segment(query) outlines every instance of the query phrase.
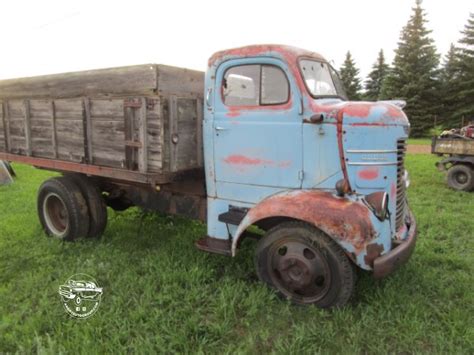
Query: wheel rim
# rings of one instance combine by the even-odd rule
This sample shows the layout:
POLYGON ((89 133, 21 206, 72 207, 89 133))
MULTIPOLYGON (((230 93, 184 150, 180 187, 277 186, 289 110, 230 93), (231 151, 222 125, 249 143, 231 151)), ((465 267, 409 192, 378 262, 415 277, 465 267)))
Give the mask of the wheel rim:
POLYGON ((468 177, 466 173, 462 172, 458 172, 455 176, 455 179, 457 183, 463 185, 467 183, 468 179, 468 177))
POLYGON ((62 238, 66 234, 69 228, 69 221, 66 207, 63 201, 60 196, 54 193, 49 193, 45 198, 43 204, 43 212, 45 221, 48 228, 55 237, 62 238))
POLYGON ((286 296, 292 299, 299 300, 304 303, 312 303, 318 301, 326 295, 330 287, 331 279, 331 274, 329 266, 326 259, 322 253, 309 242, 303 241, 299 239, 289 237, 282 239, 271 247, 269 251, 268 268, 273 284, 286 296))

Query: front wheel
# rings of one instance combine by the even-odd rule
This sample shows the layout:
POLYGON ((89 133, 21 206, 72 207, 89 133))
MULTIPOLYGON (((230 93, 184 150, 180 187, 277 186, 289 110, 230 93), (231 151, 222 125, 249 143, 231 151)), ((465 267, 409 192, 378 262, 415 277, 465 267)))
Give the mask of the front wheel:
POLYGON ((351 262, 347 257, 341 247, 328 236, 316 228, 301 222, 290 222, 279 225, 268 231, 264 237, 259 241, 256 252, 256 267, 259 278, 273 288, 277 290, 280 295, 298 304, 313 304, 322 308, 337 307, 345 305, 353 294, 355 282, 355 273, 351 262))
POLYGON ((447 175, 448 182, 448 186, 456 190, 463 191, 470 191, 474 189, 474 170, 470 166, 462 164, 458 164, 451 167, 448 171, 448 177, 447 175))

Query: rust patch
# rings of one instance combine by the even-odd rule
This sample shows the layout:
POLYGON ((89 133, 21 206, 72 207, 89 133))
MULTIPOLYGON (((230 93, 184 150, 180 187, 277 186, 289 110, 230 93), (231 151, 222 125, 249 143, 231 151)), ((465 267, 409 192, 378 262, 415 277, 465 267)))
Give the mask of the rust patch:
POLYGON ((344 113, 348 116, 352 117, 365 118, 369 116, 371 110, 374 106, 374 104, 370 103, 358 103, 356 104, 351 104, 347 105, 344 109, 344 113))
POLYGON ((281 168, 286 168, 291 165, 291 161, 286 160, 277 162, 271 160, 267 160, 259 158, 253 158, 246 156, 236 154, 238 155, 231 155, 222 160, 227 164, 241 166, 255 166, 262 165, 275 166, 281 168))
POLYGON ((377 168, 366 168, 368 169, 361 170, 358 172, 358 176, 360 179, 367 180, 374 180, 378 178, 379 176, 379 169, 377 168))
POLYGON ((366 264, 372 267, 373 267, 374 263, 374 260, 378 258, 382 253, 384 250, 384 248, 382 244, 373 243, 375 244, 369 244, 366 249, 368 253, 364 256, 364 260, 366 264))
POLYGON ((267 161, 259 158, 252 158, 242 155, 232 155, 224 159, 224 162, 228 164, 235 165, 260 165, 265 164, 272 163, 271 161, 267 161))
POLYGON ((352 190, 348 176, 348 174, 345 159, 343 143, 343 118, 344 110, 340 110, 337 117, 337 124, 336 128, 337 134, 337 139, 339 154, 340 159, 341 169, 343 173, 345 183, 348 191, 352 191, 352 190))
POLYGON ((331 193, 322 191, 297 191, 271 197, 263 201, 249 212, 246 218, 250 224, 268 217, 280 216, 293 218, 306 221, 314 225, 322 230, 329 235, 339 240, 350 243, 354 246, 356 254, 360 253, 364 249, 367 242, 374 239, 376 234, 370 219, 370 214, 368 209, 360 203, 353 202, 347 199, 334 197, 331 193))

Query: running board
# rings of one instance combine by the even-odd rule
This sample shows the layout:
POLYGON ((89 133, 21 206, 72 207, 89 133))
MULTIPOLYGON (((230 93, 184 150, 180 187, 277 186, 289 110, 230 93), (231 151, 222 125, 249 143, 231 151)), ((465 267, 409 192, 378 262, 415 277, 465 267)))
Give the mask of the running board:
POLYGON ((213 238, 206 236, 196 241, 195 246, 200 250, 205 251, 210 253, 214 253, 229 256, 231 256, 231 244, 230 240, 226 239, 221 239, 213 238))

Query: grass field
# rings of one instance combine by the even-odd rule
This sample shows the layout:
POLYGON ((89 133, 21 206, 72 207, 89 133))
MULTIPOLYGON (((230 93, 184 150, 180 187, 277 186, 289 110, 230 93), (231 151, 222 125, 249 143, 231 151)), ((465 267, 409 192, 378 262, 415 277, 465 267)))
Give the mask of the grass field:
POLYGON ((431 138, 412 138, 408 139, 408 144, 411 145, 431 145, 431 138))
POLYGON ((36 215, 35 196, 40 183, 53 174, 20 165, 14 165, 19 177, 13 185, 0 188, 0 352, 51 353, 179 352, 242 353, 254 352, 303 353, 459 353, 474 354, 474 194, 454 192, 447 188, 442 174, 434 168, 435 158, 428 155, 417 155, 406 158, 412 181, 408 197, 419 225, 419 241, 414 255, 408 264, 392 276, 382 281, 375 281, 367 274, 360 273, 356 296, 349 307, 332 311, 324 311, 311 307, 294 306, 281 300, 257 280, 253 266, 253 241, 246 241, 240 254, 234 259, 202 253, 193 248, 193 242, 205 233, 204 225, 184 219, 141 213, 137 208, 120 213, 109 211, 109 225, 102 240, 84 240, 73 243, 63 243, 47 238, 42 232, 36 215), (95 277, 104 290, 101 306, 94 316, 86 320, 71 319, 63 310, 57 288, 74 273, 86 273, 95 277))

